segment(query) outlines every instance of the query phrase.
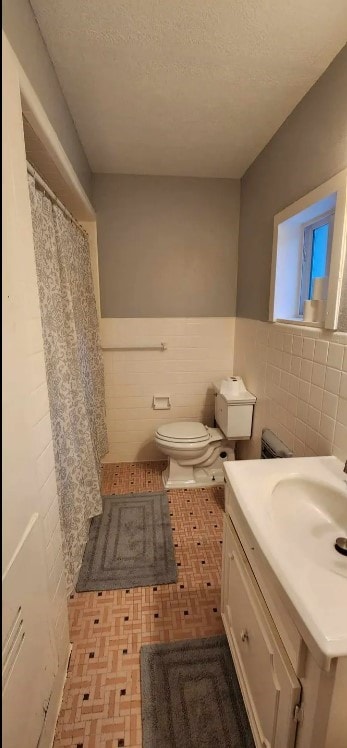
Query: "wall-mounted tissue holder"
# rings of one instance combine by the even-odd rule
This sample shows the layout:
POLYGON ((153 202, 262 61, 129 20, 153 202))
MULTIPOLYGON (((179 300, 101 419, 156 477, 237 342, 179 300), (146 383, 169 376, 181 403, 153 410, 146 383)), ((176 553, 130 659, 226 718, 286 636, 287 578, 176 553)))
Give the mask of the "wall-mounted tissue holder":
POLYGON ((170 396, 155 396, 154 394, 152 405, 153 409, 160 410, 167 410, 171 408, 170 396))

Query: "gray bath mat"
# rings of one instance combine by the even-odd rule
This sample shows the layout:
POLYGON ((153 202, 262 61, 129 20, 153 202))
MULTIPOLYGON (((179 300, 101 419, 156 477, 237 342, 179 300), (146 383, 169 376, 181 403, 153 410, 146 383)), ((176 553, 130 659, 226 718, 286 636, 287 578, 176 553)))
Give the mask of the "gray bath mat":
POLYGON ((103 498, 103 514, 92 519, 90 527, 89 537, 85 551, 76 588, 78 592, 98 590, 106 590, 166 584, 178 581, 167 496, 164 492, 111 496, 103 498))
POLYGON ((254 743, 226 636, 215 637, 164 644, 145 645, 141 649, 141 678, 143 741, 143 748, 254 748, 254 743))

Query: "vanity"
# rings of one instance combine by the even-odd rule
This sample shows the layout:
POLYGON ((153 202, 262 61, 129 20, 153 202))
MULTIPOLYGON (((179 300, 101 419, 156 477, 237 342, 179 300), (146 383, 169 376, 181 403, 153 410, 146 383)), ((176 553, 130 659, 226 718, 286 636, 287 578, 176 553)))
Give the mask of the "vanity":
POLYGON ((257 748, 347 748, 347 557, 335 549, 335 538, 347 535, 347 485, 342 463, 334 457, 310 457, 302 458, 225 462, 225 502, 222 579, 222 618, 257 748))

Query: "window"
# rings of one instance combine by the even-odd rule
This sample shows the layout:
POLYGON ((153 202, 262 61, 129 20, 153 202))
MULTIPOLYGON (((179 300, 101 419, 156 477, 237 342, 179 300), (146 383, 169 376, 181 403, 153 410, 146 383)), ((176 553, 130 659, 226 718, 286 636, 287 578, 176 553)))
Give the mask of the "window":
POLYGON ((270 310, 270 321, 290 321, 296 324, 308 324, 333 329, 337 329, 337 323, 346 250, 346 219, 347 169, 334 177, 275 216, 274 223, 273 255, 271 277, 270 310))
POLYGON ((319 219, 303 228, 302 264, 301 289, 298 316, 303 315, 305 300, 312 300, 314 292, 314 282, 316 278, 329 277, 331 247, 332 239, 334 212, 332 211, 319 219))

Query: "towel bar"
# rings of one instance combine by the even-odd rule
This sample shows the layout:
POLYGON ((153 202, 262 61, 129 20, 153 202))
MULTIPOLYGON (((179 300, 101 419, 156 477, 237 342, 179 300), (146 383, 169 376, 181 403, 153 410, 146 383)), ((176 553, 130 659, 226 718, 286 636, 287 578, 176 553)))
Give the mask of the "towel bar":
POLYGON ((161 342, 161 344, 156 346, 135 346, 137 345, 131 346, 121 346, 103 347, 102 345, 102 350, 107 351, 113 351, 117 350, 121 351, 142 350, 156 350, 163 351, 167 350, 167 346, 165 342, 161 342))

